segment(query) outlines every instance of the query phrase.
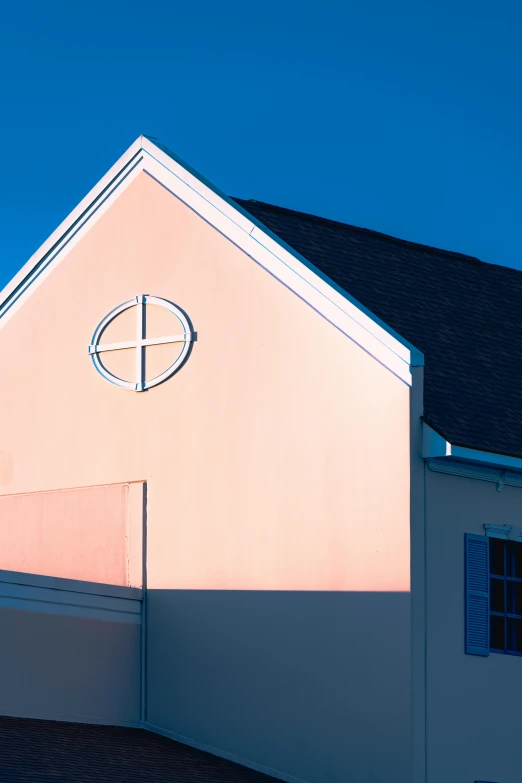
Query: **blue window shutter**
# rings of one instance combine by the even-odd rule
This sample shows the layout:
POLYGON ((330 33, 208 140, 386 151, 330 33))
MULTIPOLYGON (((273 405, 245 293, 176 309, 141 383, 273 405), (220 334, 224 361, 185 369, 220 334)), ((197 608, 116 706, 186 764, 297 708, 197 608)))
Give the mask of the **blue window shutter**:
POLYGON ((490 602, 489 593, 489 539, 485 536, 466 534, 465 539, 465 653, 484 656, 489 656, 489 606, 490 602))

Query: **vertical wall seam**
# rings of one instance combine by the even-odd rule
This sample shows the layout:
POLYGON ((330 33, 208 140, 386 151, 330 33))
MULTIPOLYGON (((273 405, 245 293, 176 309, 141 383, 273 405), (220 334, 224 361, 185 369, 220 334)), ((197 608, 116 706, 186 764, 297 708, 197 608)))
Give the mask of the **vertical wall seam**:
POLYGON ((424 380, 422 367, 412 369, 413 382, 410 392, 410 516, 411 575, 412 579, 411 592, 411 633, 412 637, 411 646, 412 655, 411 664, 412 707, 411 722, 411 749, 413 765, 412 776, 414 783, 426 783, 426 608, 427 604, 426 589, 426 500, 425 496, 426 484, 425 465, 422 455, 422 421, 424 380))
POLYGON ((427 463, 424 461, 423 472, 423 515, 424 537, 424 640, 424 741, 424 749, 425 783, 428 783, 428 659, 428 618, 427 614, 428 604, 427 598, 428 594, 427 575, 427 534, 428 530, 427 521, 427 463))
POLYGON ((129 483, 126 483, 123 488, 122 500, 123 510, 122 508, 125 530, 125 562, 126 574, 125 576, 126 586, 130 586, 130 513, 129 509, 130 503, 129 493, 130 493, 129 483))
POLYGON ((140 719, 142 724, 146 723, 147 719, 147 482, 143 482, 142 507, 142 597, 141 620, 141 672, 140 695, 140 719))

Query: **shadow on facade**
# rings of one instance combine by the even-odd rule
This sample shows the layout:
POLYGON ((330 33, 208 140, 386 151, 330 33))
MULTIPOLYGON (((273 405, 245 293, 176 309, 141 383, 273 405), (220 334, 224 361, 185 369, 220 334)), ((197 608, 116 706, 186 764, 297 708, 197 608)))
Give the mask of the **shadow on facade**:
POLYGON ((226 590, 147 590, 147 679, 146 718, 149 724, 201 744, 304 780, 321 781, 362 780, 408 780, 410 772, 411 673, 410 593, 381 592, 247 591, 226 590))

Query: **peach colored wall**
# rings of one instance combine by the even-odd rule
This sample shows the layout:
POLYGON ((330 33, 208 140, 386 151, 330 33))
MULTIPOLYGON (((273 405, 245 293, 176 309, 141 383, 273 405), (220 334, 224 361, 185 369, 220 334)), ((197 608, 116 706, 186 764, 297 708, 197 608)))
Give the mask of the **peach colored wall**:
MULTIPOLYGON (((154 180, 142 173, 68 254, 63 261, 0 330, 0 493, 9 494, 141 480, 148 481, 148 586, 154 588, 189 588, 396 591, 409 590, 409 388, 311 309, 154 180), (141 395, 112 386, 96 373, 86 352, 94 327, 114 306, 138 293, 150 293, 170 299, 187 311, 199 336, 187 364, 167 383, 141 395)), ((57 568, 60 576, 71 553, 63 551, 57 568)), ((162 349, 150 349, 159 364, 162 349)))
POLYGON ((1 496, 0 501, 0 569, 10 570, 111 584, 141 586, 143 499, 141 484, 126 484, 1 496))

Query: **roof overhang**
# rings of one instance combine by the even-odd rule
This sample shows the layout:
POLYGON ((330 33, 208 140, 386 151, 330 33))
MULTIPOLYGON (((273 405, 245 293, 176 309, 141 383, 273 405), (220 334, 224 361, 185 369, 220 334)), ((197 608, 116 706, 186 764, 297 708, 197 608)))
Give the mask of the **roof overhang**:
POLYGON ((147 173, 215 228, 343 333, 408 385, 412 383, 411 367, 423 365, 423 355, 321 273, 309 262, 286 245, 255 219, 172 153, 141 135, 31 258, 0 294, 0 328, 23 304, 31 294, 66 256, 79 240, 141 172, 147 173))
POLYGON ((484 466, 495 467, 505 470, 513 469, 522 471, 522 458, 514 457, 496 453, 477 450, 452 444, 425 422, 423 422, 423 458, 426 460, 443 458, 450 462, 460 461, 484 466))

